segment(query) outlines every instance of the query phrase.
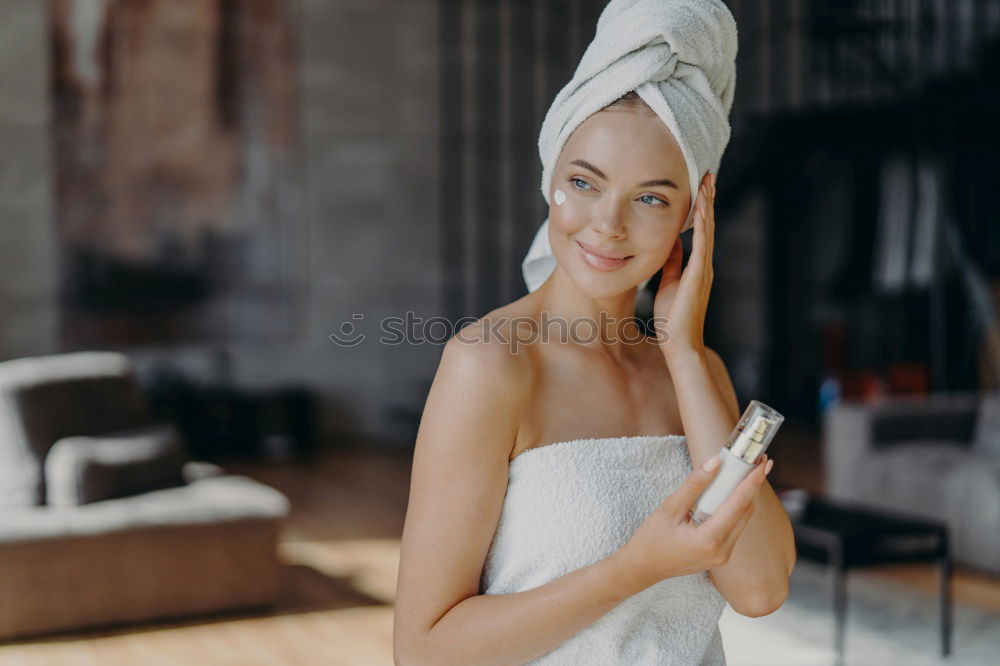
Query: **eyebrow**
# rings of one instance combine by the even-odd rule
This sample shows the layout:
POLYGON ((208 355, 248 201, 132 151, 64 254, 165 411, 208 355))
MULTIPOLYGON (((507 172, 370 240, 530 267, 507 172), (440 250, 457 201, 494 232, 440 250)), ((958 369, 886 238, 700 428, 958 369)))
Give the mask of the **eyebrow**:
MULTIPOLYGON (((675 189, 680 189, 674 182, 668 179, 655 179, 642 182, 637 185, 640 187, 645 187, 660 186, 671 187, 675 189)), ((571 161, 570 164, 580 166, 593 172, 601 178, 607 180, 607 176, 599 169, 595 166, 586 161, 581 159, 571 161)))

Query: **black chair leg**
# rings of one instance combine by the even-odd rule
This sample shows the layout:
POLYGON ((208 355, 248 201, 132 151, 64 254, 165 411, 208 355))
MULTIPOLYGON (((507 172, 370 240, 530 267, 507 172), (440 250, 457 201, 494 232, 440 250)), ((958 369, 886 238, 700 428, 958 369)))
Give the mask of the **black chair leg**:
POLYGON ((834 639, 836 654, 836 662, 837 666, 843 663, 845 648, 846 610, 846 581, 846 572, 843 566, 843 558, 840 552, 831 553, 831 564, 833 589, 835 624, 835 634, 834 639))
POLYGON ((940 616, 941 626, 942 656, 950 656, 951 648, 952 608, 952 591, 951 587, 952 569, 951 561, 947 553, 940 561, 939 575, 940 593, 940 616))

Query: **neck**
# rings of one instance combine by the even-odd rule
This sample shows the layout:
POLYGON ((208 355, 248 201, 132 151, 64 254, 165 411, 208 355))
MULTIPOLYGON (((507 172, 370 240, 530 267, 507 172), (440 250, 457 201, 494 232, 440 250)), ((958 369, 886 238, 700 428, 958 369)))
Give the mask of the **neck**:
POLYGON ((536 291, 542 315, 540 335, 547 333, 549 341, 566 343, 603 351, 615 358, 623 358, 627 348, 643 341, 643 335, 635 320, 636 285, 624 292, 606 296, 596 297, 583 293, 557 265, 553 273, 536 291))

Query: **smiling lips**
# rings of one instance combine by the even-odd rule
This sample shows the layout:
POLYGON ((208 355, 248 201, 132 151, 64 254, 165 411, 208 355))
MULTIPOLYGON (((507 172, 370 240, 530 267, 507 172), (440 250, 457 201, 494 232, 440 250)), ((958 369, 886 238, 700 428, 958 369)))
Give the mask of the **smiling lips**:
POLYGON ((577 240, 577 242, 584 260, 592 267, 598 270, 607 271, 617 270, 626 264, 634 255, 629 255, 623 252, 600 248, 577 240))

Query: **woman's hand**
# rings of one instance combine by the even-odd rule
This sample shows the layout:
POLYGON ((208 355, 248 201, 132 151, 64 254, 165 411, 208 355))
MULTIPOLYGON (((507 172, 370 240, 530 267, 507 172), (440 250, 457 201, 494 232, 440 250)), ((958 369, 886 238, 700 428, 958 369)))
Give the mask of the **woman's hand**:
POLYGON ((679 235, 664 266, 658 289, 654 299, 654 323, 660 347, 667 358, 689 351, 703 352, 704 348, 703 334, 704 324, 713 277, 712 258, 714 246, 714 215, 715 179, 714 174, 706 173, 698 192, 695 206, 692 251, 686 267, 681 271, 683 248, 679 235))
POLYGON ((691 574, 727 564, 735 544, 754 511, 754 498, 766 475, 767 456, 763 453, 757 464, 738 485, 712 516, 699 525, 690 520, 689 513, 699 496, 717 474, 718 455, 709 460, 717 466, 709 471, 699 467, 647 517, 620 551, 632 572, 646 587, 669 577, 691 574))

